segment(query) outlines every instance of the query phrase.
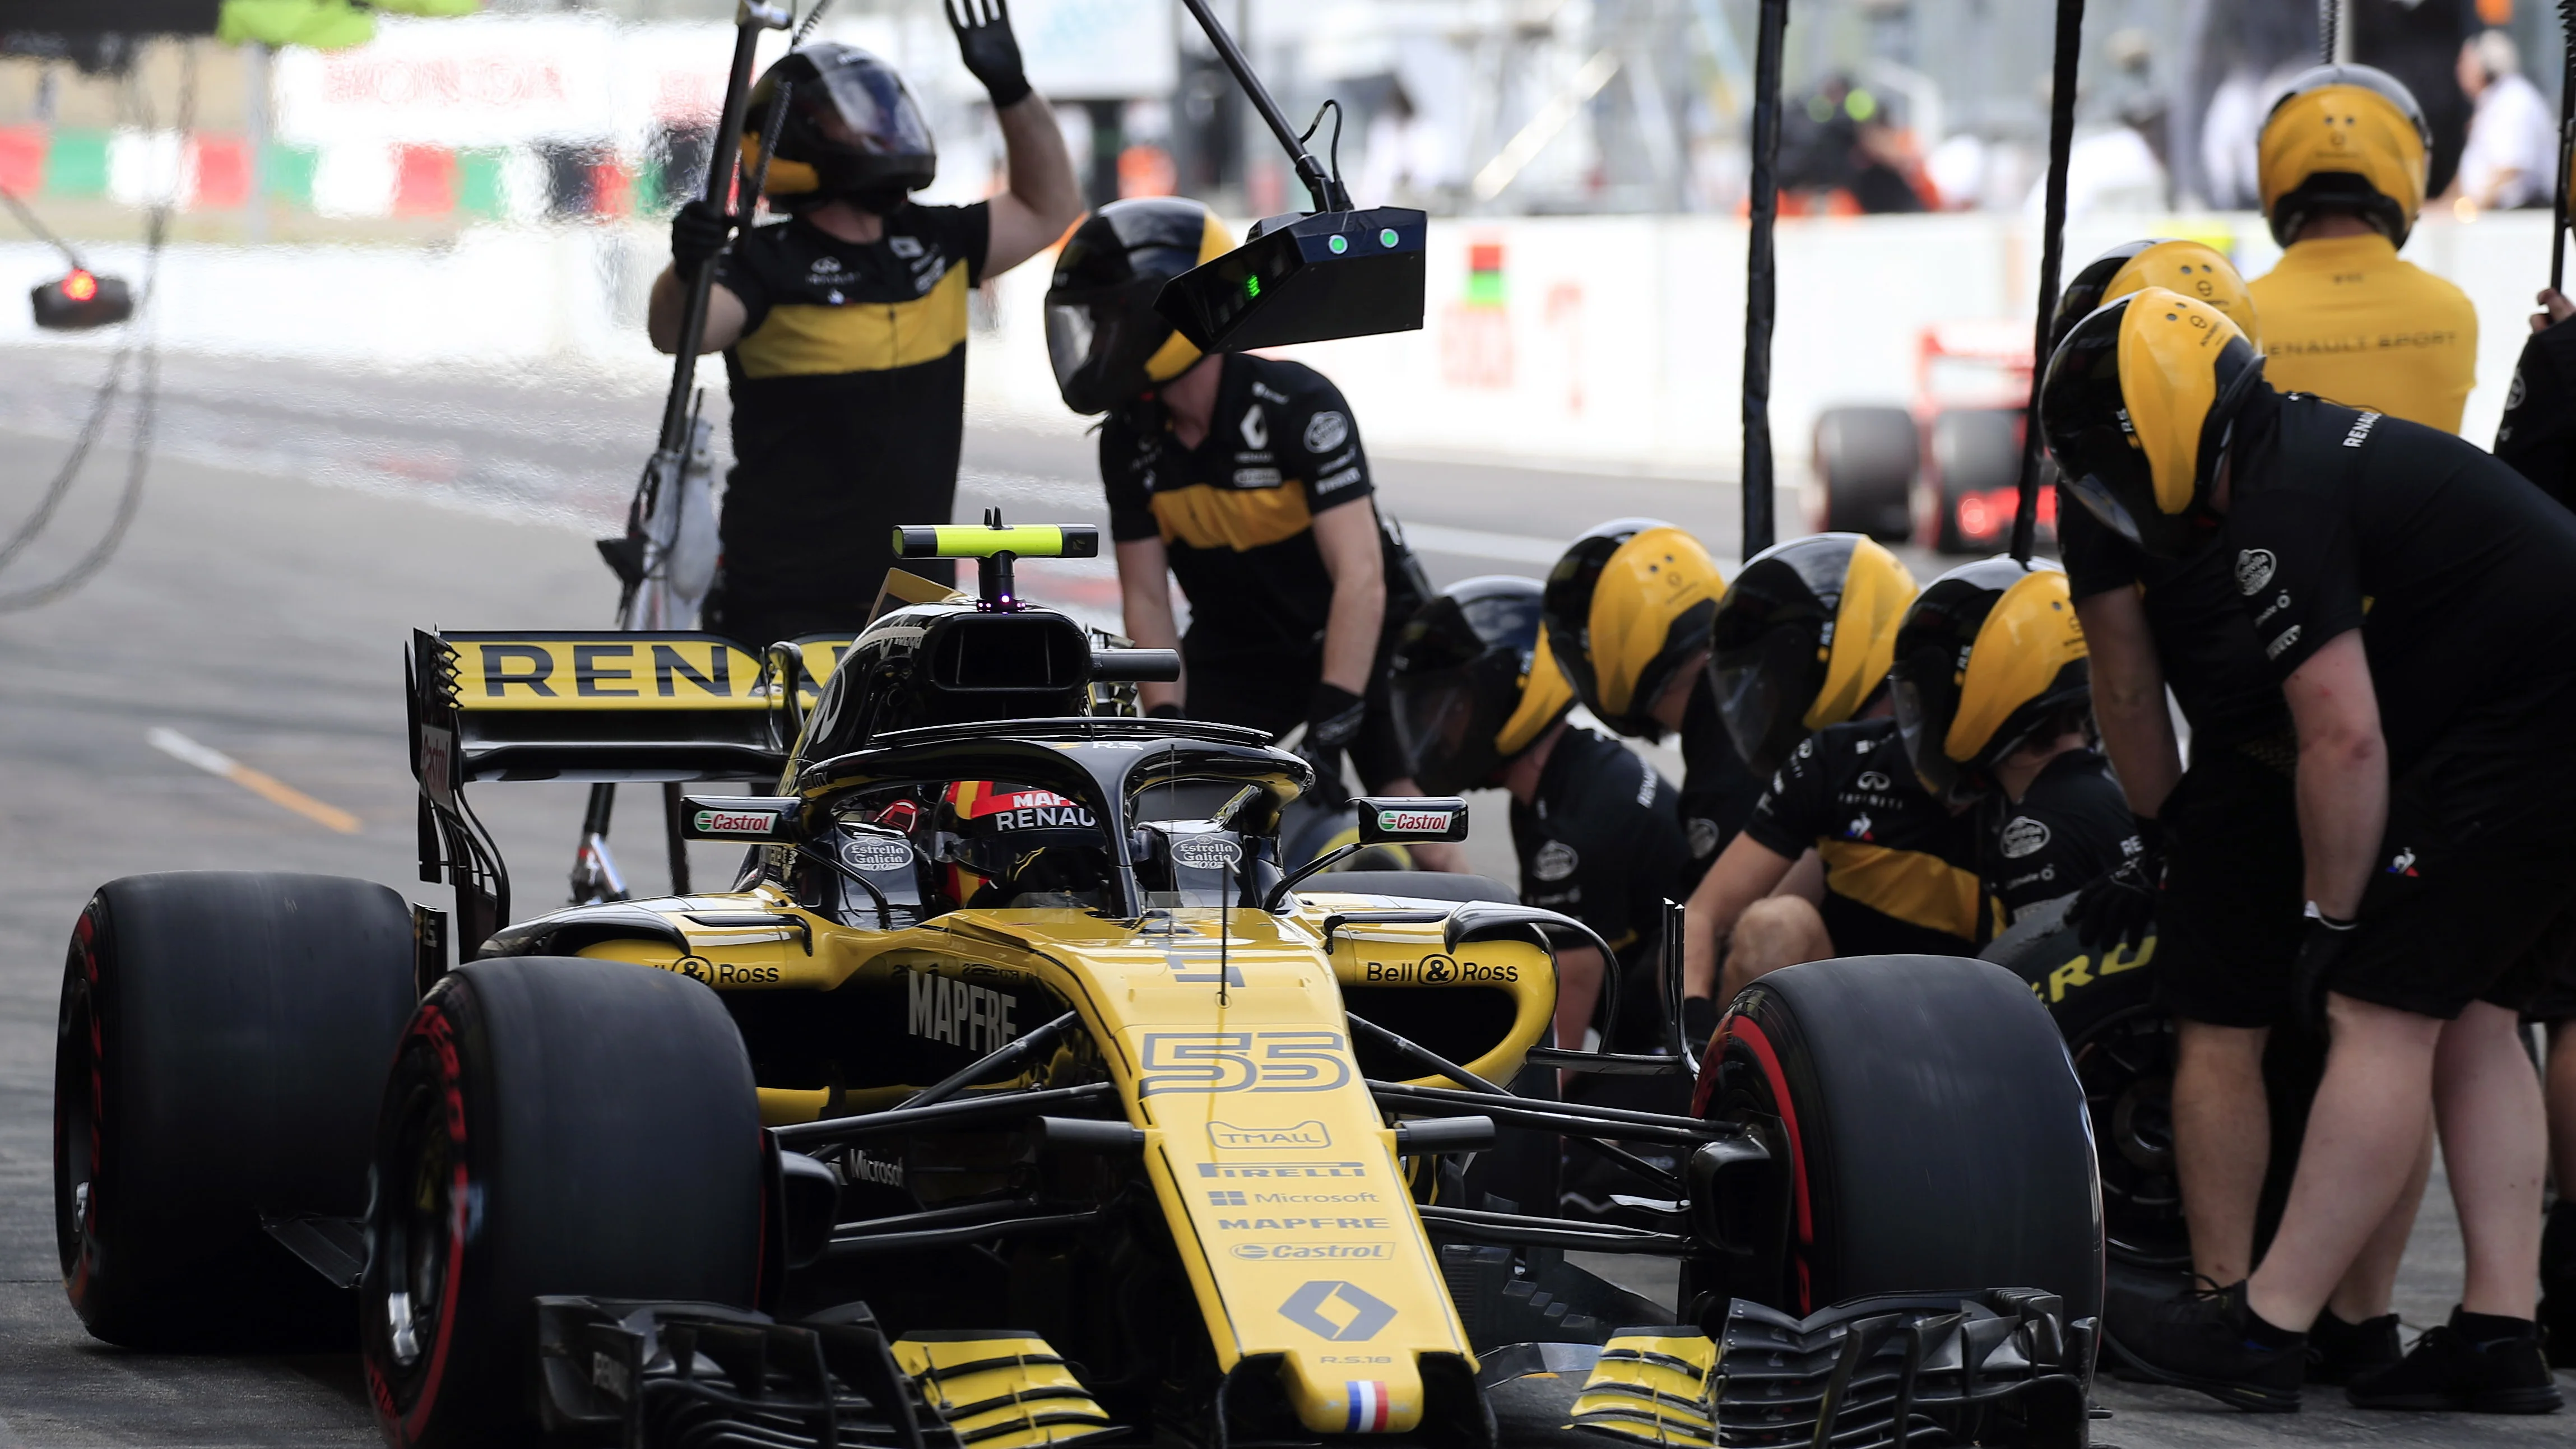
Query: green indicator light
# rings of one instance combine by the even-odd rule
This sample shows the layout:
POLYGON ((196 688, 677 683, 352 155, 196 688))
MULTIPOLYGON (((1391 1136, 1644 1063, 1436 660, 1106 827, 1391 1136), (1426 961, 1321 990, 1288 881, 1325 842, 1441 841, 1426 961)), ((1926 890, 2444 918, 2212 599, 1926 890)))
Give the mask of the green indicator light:
POLYGON ((1348 244, 1346 238, 1340 235, 1335 235, 1329 238, 1328 245, 1330 251, 1337 255, 1344 253, 1347 249, 1348 244))
POLYGON ((1398 235, 1395 229, 1387 228, 1380 231, 1379 238, 1383 247, 1392 248, 1398 244, 1398 235))
POLYGON ((1260 284, 1257 275, 1248 275, 1245 279, 1245 292, 1247 297, 1256 298, 1260 295, 1260 284))

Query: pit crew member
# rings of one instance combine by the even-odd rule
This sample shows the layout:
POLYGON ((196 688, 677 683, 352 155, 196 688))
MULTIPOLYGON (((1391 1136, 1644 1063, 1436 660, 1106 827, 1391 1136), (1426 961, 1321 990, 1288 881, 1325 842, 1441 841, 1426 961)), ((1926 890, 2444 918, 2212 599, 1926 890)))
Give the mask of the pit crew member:
MULTIPOLYGON (((862 627, 892 558, 894 526, 950 518, 961 445, 968 290, 1022 263, 1055 240, 1081 209, 1070 160, 1047 102, 1029 87, 1001 0, 960 0, 951 17, 966 65, 988 89, 1005 142, 1009 186, 988 201, 962 207, 914 205, 908 195, 932 181, 936 157, 930 130, 898 72, 869 52, 835 42, 812 43, 773 63, 752 94, 744 142, 751 164, 783 90, 787 108, 763 196, 790 220, 745 231, 726 251, 729 223, 700 200, 683 204, 672 221, 672 264, 652 284, 647 333, 662 351, 677 348, 686 279, 715 264, 701 350, 726 352, 735 457, 721 508, 719 572, 703 609, 706 626, 757 651, 778 638, 862 627)), ((947 563, 914 566, 947 578, 947 563)))
POLYGON ((1916 778, 1935 800, 1972 813, 1989 930, 1999 934, 2030 908, 2103 876, 2139 852, 2130 814, 2104 758, 2091 748, 2089 668, 2086 641, 2069 598, 2066 575, 2055 565, 2000 556, 1959 566, 1936 579, 1913 601, 1897 631, 1889 677, 1894 716, 1916 778))
POLYGON ((1657 741, 1676 733, 1684 767, 1679 806, 1689 849, 1685 888, 1693 887, 1741 828, 1761 795, 1761 779, 1746 766, 1725 729, 1707 671, 1709 628, 1726 585, 1715 562, 1693 536, 1668 524, 1638 517, 1601 524, 1576 540, 1549 573, 1543 624, 1579 698, 1596 717, 1619 735, 1657 741))
MULTIPOLYGON (((1195 200, 1142 197, 1107 205, 1082 222, 1062 248, 1046 303, 1048 346, 1062 398, 1076 413, 1108 414, 1098 442, 1128 635, 1144 647, 1178 647, 1184 659, 1184 683, 1143 685, 1146 707, 1285 735, 1303 723, 1300 747, 1328 791, 1339 781, 1345 749, 1364 787, 1377 793, 1419 793, 1406 779, 1387 720, 1380 664, 1395 632, 1428 595, 1417 563, 1377 515, 1368 463, 1346 400, 1327 378, 1300 363, 1245 354, 1203 355, 1153 308, 1162 284, 1231 248, 1223 226, 1195 200), (1176 578, 1193 614, 1186 638, 1178 632, 1169 586, 1176 578)), ((1463 868, 1453 848, 1414 852, 1432 868, 1463 868)))
POLYGON ((2315 66, 2295 78, 2267 117, 2258 142, 2258 181, 2272 236, 2286 249, 2277 265, 2249 285, 2263 322, 2261 347, 2270 384, 2457 433, 2473 381, 2478 327, 2474 308, 2459 288, 2398 257, 2424 201, 2430 133, 2415 98, 2393 76, 2364 65, 2315 66))
POLYGON ((2151 287, 2100 308, 2075 326, 2050 361, 2041 399, 2046 439, 2075 500, 2147 552, 2172 559, 2216 543, 2293 716, 2307 916, 2293 998, 2330 1019, 2333 1039, 2281 1227, 2250 1279, 2177 1300, 2128 1341, 2132 1361, 2168 1380, 2255 1410, 2295 1409, 2304 1369, 2304 1333, 2375 1235, 2403 1228, 2412 1155, 2388 1146, 2417 1139, 2433 1102, 2468 1249, 2462 1305, 2396 1365, 2354 1376, 2346 1392, 2360 1406, 2539 1412, 2558 1406, 2533 1320, 2544 1134, 2539 1086, 2518 1044, 2518 1014, 2563 960, 2576 858, 2562 825, 2576 802, 2554 725, 2576 701, 2576 519, 2485 452, 2425 426, 2272 388, 2243 333, 2211 306, 2151 287))
MULTIPOLYGON (((2176 1164, 2196 1271, 2215 1283, 2237 1282, 2251 1271, 2260 1201, 2274 1160, 2274 1119, 2295 1132, 2306 1103, 2271 1103, 2265 1062, 2273 1028, 2289 1019, 2289 982, 2301 932, 2301 861, 2294 787, 2296 744, 2287 708, 2242 608, 2231 569, 2213 548, 2171 561, 2151 558, 2069 499, 2059 511, 2059 542, 2091 653, 2094 717, 2145 847, 2130 864, 2086 889, 2072 913, 2082 939, 2103 949, 2136 948, 2153 927, 2156 996, 2177 1025, 2172 1095, 2176 1164), (2180 754, 2167 698, 2168 681, 2193 739, 2188 769, 2180 754)), ((2088 263, 2063 291, 2052 334, 2060 339, 2097 306, 2153 284, 2200 299, 2227 315, 2259 350, 2262 335, 2251 296, 2226 259, 2194 241, 2129 242, 2088 263)), ((2397 1321, 2389 1306, 2404 1235, 2393 1235, 2362 1256, 2309 1332, 2310 1380, 2335 1384, 2399 1358, 2397 1321)), ((2150 1306, 2115 1292, 2105 1311, 2114 1343, 2150 1306)), ((2430 1164, 2428 1138, 2405 1200, 2417 1199, 2430 1164)))
MULTIPOLYGON (((1411 777, 1425 790, 1442 795, 1489 787, 1507 790, 1522 902, 1569 914, 1592 928, 1619 957, 1630 1002, 1621 1025, 1650 1028, 1659 1014, 1652 983, 1663 900, 1680 898, 1687 858, 1674 789, 1652 766, 1611 739, 1565 720, 1576 699, 1541 630, 1541 585, 1525 578, 1486 575, 1444 589, 1406 625, 1393 652, 1389 685, 1395 729, 1411 777)), ((1591 946, 1559 947, 1556 1041, 1576 1048, 1594 1024, 1606 965, 1591 946)), ((1656 1042, 1633 1039, 1610 1044, 1613 1050, 1654 1051, 1656 1042)))

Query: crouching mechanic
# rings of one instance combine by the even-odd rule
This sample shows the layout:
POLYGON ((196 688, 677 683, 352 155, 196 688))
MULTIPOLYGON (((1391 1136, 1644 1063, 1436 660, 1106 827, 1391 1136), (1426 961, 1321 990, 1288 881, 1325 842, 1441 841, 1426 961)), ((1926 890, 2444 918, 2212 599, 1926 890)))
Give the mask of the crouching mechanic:
MULTIPOLYGON (((1409 769, 1423 790, 1443 794, 1495 787, 1507 791, 1523 901, 1581 919, 1619 956, 1627 997, 1614 1050, 1652 1052, 1659 1011, 1652 974, 1663 901, 1678 896, 1686 859, 1674 788, 1634 753, 1595 731, 1573 727, 1565 718, 1576 700, 1541 629, 1541 585, 1524 577, 1490 576, 1466 580, 1440 593, 1405 626, 1393 655, 1390 682, 1395 727, 1409 769)), ((1579 1048, 1595 1022, 1606 965, 1590 946, 1559 949, 1556 1041, 1579 1048)))
POLYGON ((2576 856, 2562 825, 2576 806, 2558 724, 2576 702, 2576 520, 2485 452, 2427 427, 2270 388, 2250 344, 2220 312, 2173 292, 2152 287, 2105 305, 2078 323, 2051 358, 2042 391, 2041 423, 2073 499, 2146 553, 2170 559, 2216 545, 2294 719, 2307 923, 2293 976, 2293 1001, 2331 1021, 2332 1043, 2280 1229, 2249 1280, 2177 1300, 2126 1342, 2133 1363, 2246 1408, 2280 1411, 2298 1406, 2307 1329, 2374 1238, 2404 1230, 2413 1153, 2431 1100, 2462 1224, 2468 1272, 2460 1307, 2396 1365, 2354 1376, 2346 1392, 2360 1406, 2541 1412, 2558 1406, 2533 1319, 2544 1145, 2539 1087, 2519 1044, 2517 1014, 2564 960, 2576 856))
MULTIPOLYGON (((729 222, 699 199, 683 205, 672 220, 672 265, 653 282, 647 333, 664 352, 677 348, 687 278, 714 264, 701 350, 726 352, 735 458, 720 513, 721 564, 703 610, 706 625, 757 651, 776 639, 861 628, 893 559, 894 527, 950 519, 962 437, 968 291, 1048 247, 1081 209, 1070 162, 1047 102, 1031 90, 999 0, 980 15, 968 0, 965 20, 952 15, 965 63, 989 90, 1007 149, 1008 188, 988 201, 963 207, 914 205, 908 196, 934 179, 936 152, 919 108, 896 70, 868 52, 834 42, 812 43, 772 64, 752 94, 743 146, 753 169, 771 112, 786 97, 775 156, 768 158, 764 198, 790 220, 745 231, 726 252, 729 222)), ((908 565, 947 580, 949 564, 908 565)))
POLYGON ((1934 799, 1973 813, 1981 883, 1991 932, 1999 935, 2031 907, 2062 896, 2122 865, 2140 849, 2119 785, 2092 744, 2089 652, 2060 568, 1999 556, 1954 568, 1923 589, 1897 631, 1889 677, 1894 717, 1917 779, 1934 799))
MULTIPOLYGON (((1181 650, 1184 681, 1141 687, 1148 710, 1261 729, 1280 737, 1303 724, 1300 746, 1329 793, 1338 784, 1345 750, 1368 791, 1412 795, 1386 717, 1381 662, 1395 632, 1428 595, 1418 564, 1376 514, 1368 465, 1346 401, 1327 378, 1300 363, 1243 354, 1203 355, 1153 307, 1163 283, 1232 248, 1223 226, 1197 201, 1146 197, 1109 204, 1082 222, 1063 246, 1046 302, 1048 347, 1062 398, 1076 413, 1109 414, 1098 441, 1127 633, 1138 645, 1181 650), (1180 636, 1168 585, 1176 577, 1192 611, 1187 637, 1180 636)), ((1461 869, 1453 848, 1415 852, 1433 868, 1461 869)))
POLYGON ((1546 588, 1543 627, 1581 702, 1607 727, 1623 736, 1658 741, 1675 734, 1685 770, 1678 805, 1689 852, 1683 887, 1690 890, 1744 825, 1761 793, 1761 781, 1744 763, 1724 726, 1706 668, 1711 624, 1725 586, 1717 564, 1693 536, 1669 524, 1641 518, 1603 523, 1576 540, 1552 569, 1546 588))

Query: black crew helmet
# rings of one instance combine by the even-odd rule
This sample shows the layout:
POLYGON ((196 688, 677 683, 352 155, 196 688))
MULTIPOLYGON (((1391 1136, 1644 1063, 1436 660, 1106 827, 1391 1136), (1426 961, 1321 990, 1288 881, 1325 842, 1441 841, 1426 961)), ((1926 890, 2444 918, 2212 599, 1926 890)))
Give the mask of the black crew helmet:
POLYGON ((1204 205, 1182 197, 1133 198, 1108 204, 1082 220, 1062 246, 1045 303, 1049 355, 1063 401, 1076 413, 1101 414, 1179 376, 1203 355, 1153 305, 1166 282, 1232 249, 1232 237, 1204 205))
POLYGON ((2210 486, 2236 417, 2262 382, 2262 360, 2231 320, 2217 308, 2162 288, 2150 287, 2113 300, 2076 323, 2049 361, 2040 399, 2041 426, 2067 495, 2108 527, 2155 557, 2180 558, 2215 532, 2218 517, 2209 505, 2210 486))
POLYGON ((1573 689, 1552 658, 1541 624, 1542 585, 1532 579, 1485 575, 1463 581, 1438 594, 1406 623, 1391 654, 1390 692, 1395 730, 1412 778, 1429 794, 1450 794, 1487 785, 1506 762, 1527 749, 1573 707, 1573 689))
POLYGON ((745 168, 760 174, 760 148, 783 82, 788 98, 774 156, 770 156, 762 192, 774 208, 798 212, 834 200, 848 200, 882 216, 900 208, 912 191, 928 186, 936 174, 936 146, 918 103, 894 67, 866 50, 827 40, 806 45, 777 60, 757 82, 748 100, 742 146, 745 168))
POLYGON ((1949 804, 1969 804, 1996 789, 1995 767, 2024 745, 2062 731, 2089 707, 2089 655, 2064 572, 2053 563, 2000 556, 1959 566, 1933 581, 1914 599, 1897 631, 1888 680, 1902 742, 1926 791, 1949 804))
POLYGON ((1888 549, 1863 535, 1837 531, 1789 540, 1753 556, 1721 600, 1712 624, 1710 670, 1721 716, 1740 756, 1758 776, 1776 773, 1809 733, 1856 717, 1875 698, 1886 674, 1896 623, 1917 590, 1910 572, 1888 549))

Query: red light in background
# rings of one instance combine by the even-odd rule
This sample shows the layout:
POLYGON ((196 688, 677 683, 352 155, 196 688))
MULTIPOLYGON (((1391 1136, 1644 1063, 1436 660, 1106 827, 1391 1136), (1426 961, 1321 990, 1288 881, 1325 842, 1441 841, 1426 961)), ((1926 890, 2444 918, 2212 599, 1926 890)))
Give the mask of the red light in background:
POLYGON ((60 285, 61 292, 67 299, 77 302, 85 302, 93 299, 98 294, 98 282, 94 275, 84 270, 76 269, 64 278, 60 285))
POLYGON ((1961 532, 1972 537, 1983 537, 1992 531, 1993 523, 1986 499, 1982 495, 1971 494, 1960 498, 1958 505, 1958 521, 1961 532))

